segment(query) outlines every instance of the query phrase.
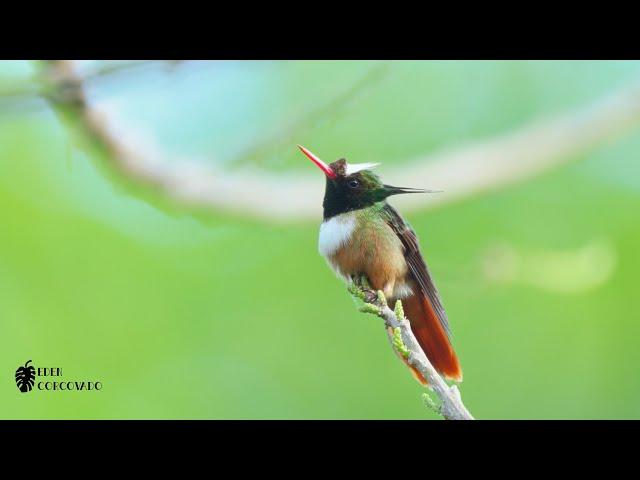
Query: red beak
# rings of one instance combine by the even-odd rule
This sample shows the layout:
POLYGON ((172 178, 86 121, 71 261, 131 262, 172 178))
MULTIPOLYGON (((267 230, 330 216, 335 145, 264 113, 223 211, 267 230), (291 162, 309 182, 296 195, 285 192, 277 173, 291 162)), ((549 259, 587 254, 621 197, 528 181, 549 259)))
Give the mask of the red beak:
POLYGON ((314 154, 304 147, 300 145, 297 145, 302 152, 304 154, 322 170, 328 178, 334 179, 337 178, 336 173, 332 170, 330 166, 325 163, 321 160, 314 154))

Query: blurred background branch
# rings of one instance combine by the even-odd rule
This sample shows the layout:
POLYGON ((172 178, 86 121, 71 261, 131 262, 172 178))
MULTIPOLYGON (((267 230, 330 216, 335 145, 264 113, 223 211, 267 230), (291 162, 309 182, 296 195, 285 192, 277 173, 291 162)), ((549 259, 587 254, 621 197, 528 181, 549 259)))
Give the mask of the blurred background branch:
POLYGON ((279 146, 288 146, 297 144, 296 135, 311 125, 316 125, 321 121, 333 118, 345 109, 358 98, 380 82, 390 71, 389 62, 383 61, 370 68, 355 82, 324 103, 315 107, 278 127, 271 135, 252 143, 235 159, 234 163, 243 163, 250 159, 254 159, 259 162, 262 156, 267 152, 279 146))
MULTIPOLYGON (((37 78, 34 82, 17 82, 0 86, 0 113, 25 113, 39 110, 47 105, 39 101, 39 97, 51 93, 37 78)), ((151 60, 141 61, 117 61, 100 64, 90 69, 82 74, 83 83, 87 85, 97 81, 121 78, 122 74, 128 75, 146 70, 160 68, 170 71, 185 61, 167 60, 163 61, 151 60)), ((59 88, 55 85, 50 85, 49 88, 59 88)))
MULTIPOLYGON (((172 201, 190 208, 229 212, 270 221, 319 219, 322 192, 317 176, 286 173, 277 174, 263 170, 232 171, 197 161, 173 161, 159 147, 150 153, 127 137, 116 135, 111 128, 110 119, 87 101, 85 90, 85 79, 114 74, 137 65, 115 66, 97 70, 85 77, 78 72, 75 63, 70 61, 53 61, 43 70, 45 81, 39 93, 45 97, 73 128, 102 152, 106 162, 122 176, 151 188, 172 201)), ((463 147, 422 156, 399 167, 383 170, 384 177, 393 184, 441 188, 446 192, 435 196, 408 196, 397 201, 403 208, 417 210, 435 208, 480 193, 492 190, 533 177, 575 159, 603 143, 619 136, 640 123, 640 85, 632 84, 588 106, 548 119, 536 120, 510 133, 463 147)), ((383 64, 374 68, 341 95, 296 122, 286 125, 273 136, 250 147, 239 159, 257 155, 271 144, 289 139, 293 150, 297 128, 326 114, 384 75, 387 65, 383 64)))

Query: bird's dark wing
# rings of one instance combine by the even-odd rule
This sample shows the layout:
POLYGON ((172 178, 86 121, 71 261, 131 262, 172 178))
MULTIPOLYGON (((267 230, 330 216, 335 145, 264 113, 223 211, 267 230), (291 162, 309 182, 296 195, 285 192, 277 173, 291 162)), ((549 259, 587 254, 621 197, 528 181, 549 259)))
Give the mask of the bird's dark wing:
POLYGON ((418 240, 416 235, 409 225, 391 205, 386 204, 383 210, 383 214, 387 223, 391 227, 401 240, 404 246, 404 255, 412 277, 423 293, 427 298, 436 314, 440 323, 449 336, 451 334, 447 317, 441 302, 436 288, 432 280, 419 248, 418 240))

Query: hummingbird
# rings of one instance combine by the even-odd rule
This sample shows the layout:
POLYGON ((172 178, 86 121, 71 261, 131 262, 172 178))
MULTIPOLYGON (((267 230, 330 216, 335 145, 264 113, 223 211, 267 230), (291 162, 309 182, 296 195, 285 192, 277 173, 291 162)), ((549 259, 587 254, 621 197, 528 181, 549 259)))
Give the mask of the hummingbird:
MULTIPOLYGON (((372 170, 379 164, 373 163, 350 164, 343 158, 327 164, 305 147, 298 145, 303 154, 319 167, 326 177, 325 193, 323 203, 323 220, 320 228, 318 249, 320 253, 337 275, 347 282, 358 282, 364 278, 373 289, 382 291, 392 307, 397 300, 401 300, 412 331, 431 364, 445 378, 458 382, 462 381, 462 371, 457 357, 452 346, 449 323, 437 290, 421 253, 416 233, 396 209, 387 202, 388 197, 399 194, 431 192, 423 189, 399 187, 384 184, 372 170)), ((416 379, 423 385, 427 384, 425 378, 399 355, 416 379)))

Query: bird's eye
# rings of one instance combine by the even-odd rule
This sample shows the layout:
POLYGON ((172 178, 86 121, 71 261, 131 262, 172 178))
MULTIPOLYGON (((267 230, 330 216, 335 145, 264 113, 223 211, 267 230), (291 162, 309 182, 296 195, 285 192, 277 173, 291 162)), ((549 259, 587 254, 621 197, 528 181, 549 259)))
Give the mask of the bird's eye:
POLYGON ((352 180, 348 182, 348 186, 351 188, 357 188, 359 186, 359 182, 356 180, 352 180))

